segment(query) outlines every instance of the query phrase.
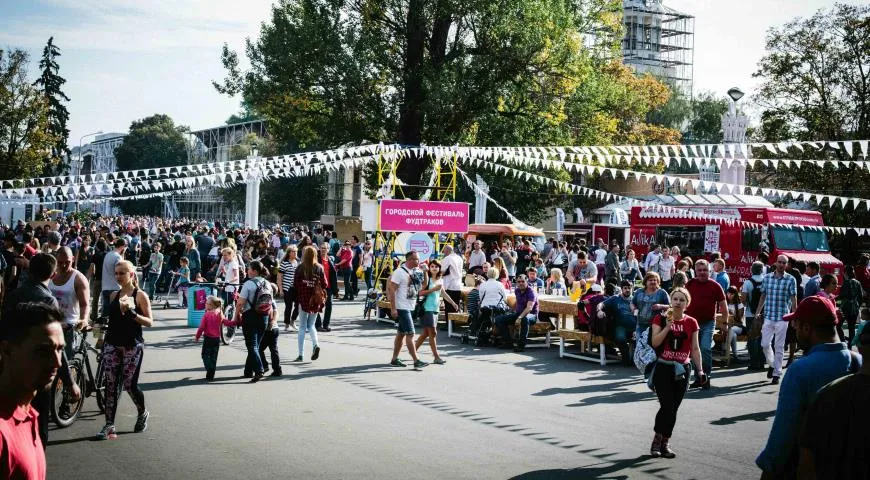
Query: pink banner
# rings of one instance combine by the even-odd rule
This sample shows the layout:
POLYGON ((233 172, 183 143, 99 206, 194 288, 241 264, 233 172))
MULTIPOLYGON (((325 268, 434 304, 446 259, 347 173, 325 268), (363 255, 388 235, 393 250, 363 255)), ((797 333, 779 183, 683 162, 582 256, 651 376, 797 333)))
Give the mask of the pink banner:
POLYGON ((381 200, 379 204, 379 225, 381 231, 402 232, 457 233, 467 233, 469 224, 469 204, 457 202, 418 201, 412 200, 381 200))

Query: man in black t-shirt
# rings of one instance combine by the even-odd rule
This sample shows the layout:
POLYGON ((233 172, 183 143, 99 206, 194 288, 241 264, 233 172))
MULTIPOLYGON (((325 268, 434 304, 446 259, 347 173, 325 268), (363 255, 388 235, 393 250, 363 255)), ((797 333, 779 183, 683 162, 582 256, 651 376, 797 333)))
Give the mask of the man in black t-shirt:
MULTIPOLYGON (((800 455, 797 478, 854 479, 870 479, 870 441, 870 408, 870 362, 864 362, 861 370, 857 373, 840 378, 822 388, 806 412, 799 439, 800 455)), ((852 342, 852 346, 857 346, 863 357, 870 354, 870 330, 864 322, 852 342)))

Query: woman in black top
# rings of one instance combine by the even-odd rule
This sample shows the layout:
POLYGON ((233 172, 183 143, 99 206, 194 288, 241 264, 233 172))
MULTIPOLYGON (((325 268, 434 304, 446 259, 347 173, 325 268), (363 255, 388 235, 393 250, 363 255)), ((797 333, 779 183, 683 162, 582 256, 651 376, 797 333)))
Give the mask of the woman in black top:
POLYGON ((105 408, 106 424, 96 438, 100 440, 116 438, 114 421, 117 408, 118 388, 122 385, 129 394, 137 408, 139 414, 133 431, 140 432, 146 430, 149 413, 145 408, 143 391, 137 386, 143 356, 144 342, 142 331, 143 326, 149 327, 153 325, 150 302, 147 294, 138 288, 135 267, 130 261, 121 261, 115 267, 115 276, 121 288, 110 296, 109 313, 109 324, 105 339, 102 360, 106 384, 105 408))

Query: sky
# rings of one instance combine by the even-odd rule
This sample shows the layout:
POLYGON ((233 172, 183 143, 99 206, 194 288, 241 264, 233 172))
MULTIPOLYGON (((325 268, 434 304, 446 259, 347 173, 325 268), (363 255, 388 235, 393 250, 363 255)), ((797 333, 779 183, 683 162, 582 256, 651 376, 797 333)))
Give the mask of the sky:
MULTIPOLYGON (((70 98, 70 146, 78 146, 81 136, 97 132, 126 132, 131 122, 158 113, 168 114, 177 123, 197 130, 218 126, 239 109, 239 99, 219 95, 210 82, 222 79, 225 73, 220 62, 220 53, 223 42, 242 54, 246 37, 257 38, 261 23, 270 17, 271 0, 147 0, 0 0, 0 48, 23 48, 32 55, 32 79, 36 77, 42 49, 50 35, 61 49, 60 74, 67 79, 65 91, 70 98)), ((764 52, 765 33, 772 26, 779 26, 798 16, 810 16, 819 9, 832 6, 834 0, 664 0, 666 5, 695 16, 694 92, 711 91, 723 94, 734 85, 751 95, 757 83, 751 76, 764 52)), ((845 0, 855 4, 864 2, 845 0)))

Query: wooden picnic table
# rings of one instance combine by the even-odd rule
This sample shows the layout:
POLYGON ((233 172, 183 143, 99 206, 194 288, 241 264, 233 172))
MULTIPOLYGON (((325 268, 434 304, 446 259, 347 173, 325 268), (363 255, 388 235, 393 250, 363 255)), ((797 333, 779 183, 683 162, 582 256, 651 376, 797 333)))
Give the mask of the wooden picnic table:
MULTIPOLYGON (((567 329, 567 318, 569 315, 572 319, 572 328, 574 327, 573 320, 577 313, 577 303, 572 301, 566 296, 556 295, 538 294, 539 310, 541 312, 557 315, 561 327, 557 326, 558 328, 567 329)), ((512 309, 516 302, 514 293, 509 293, 506 298, 508 304, 512 309)), ((463 299, 467 299, 467 295, 474 287, 462 287, 461 291, 463 299)))

